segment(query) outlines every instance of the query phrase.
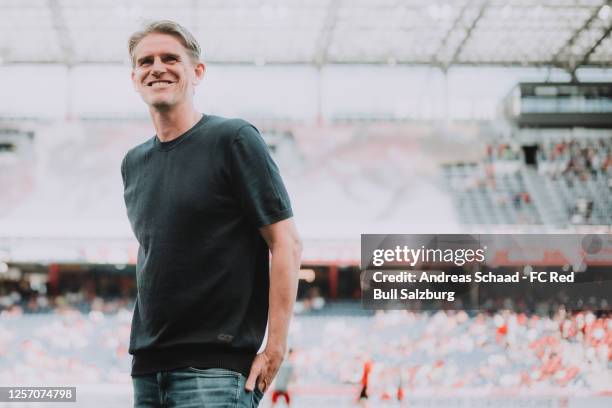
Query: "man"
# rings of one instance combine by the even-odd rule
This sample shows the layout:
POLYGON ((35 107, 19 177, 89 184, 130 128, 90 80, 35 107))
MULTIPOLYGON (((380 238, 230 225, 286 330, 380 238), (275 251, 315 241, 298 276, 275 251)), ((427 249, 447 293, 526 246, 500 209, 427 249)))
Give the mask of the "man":
POLYGON ((278 370, 285 353, 288 327, 296 294, 301 243, 293 222, 289 199, 277 168, 256 128, 245 121, 201 114, 194 107, 193 94, 205 71, 197 41, 185 28, 171 21, 156 21, 132 35, 129 41, 133 85, 147 105, 156 131, 156 136, 131 149, 123 160, 121 168, 127 214, 139 245, 136 273, 138 291, 133 318, 129 352, 133 355, 132 372, 135 407, 257 406, 278 370), (259 355, 267 326, 267 343, 259 355))

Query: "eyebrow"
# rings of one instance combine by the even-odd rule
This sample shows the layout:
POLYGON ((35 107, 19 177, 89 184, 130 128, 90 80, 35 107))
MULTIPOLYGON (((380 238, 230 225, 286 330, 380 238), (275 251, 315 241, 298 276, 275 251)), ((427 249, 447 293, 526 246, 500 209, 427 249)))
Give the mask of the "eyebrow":
MULTIPOLYGON (((180 59, 180 57, 178 54, 170 53, 165 53, 161 54, 161 56, 162 59, 169 57, 172 57, 176 59, 180 59)), ((136 60, 137 65, 139 65, 144 61, 153 57, 153 55, 147 55, 140 58, 136 60)))

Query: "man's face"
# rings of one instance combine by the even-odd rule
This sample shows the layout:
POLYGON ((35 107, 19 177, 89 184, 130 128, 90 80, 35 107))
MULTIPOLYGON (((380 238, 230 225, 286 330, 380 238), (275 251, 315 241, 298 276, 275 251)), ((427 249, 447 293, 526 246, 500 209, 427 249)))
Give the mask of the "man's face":
POLYGON ((194 64, 187 51, 178 39, 170 35, 158 33, 152 33, 143 38, 135 48, 134 53, 135 64, 131 75, 134 86, 146 104, 160 111, 167 110, 186 101, 190 103, 194 92, 194 88, 204 75, 204 67, 202 63, 194 64))

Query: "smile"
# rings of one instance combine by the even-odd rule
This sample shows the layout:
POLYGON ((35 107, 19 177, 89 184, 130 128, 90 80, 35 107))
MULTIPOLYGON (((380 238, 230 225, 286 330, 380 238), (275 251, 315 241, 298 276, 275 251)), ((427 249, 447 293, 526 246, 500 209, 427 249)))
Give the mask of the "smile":
POLYGON ((155 80, 157 81, 152 81, 147 84, 147 86, 152 87, 160 87, 173 84, 172 82, 164 80, 155 80))

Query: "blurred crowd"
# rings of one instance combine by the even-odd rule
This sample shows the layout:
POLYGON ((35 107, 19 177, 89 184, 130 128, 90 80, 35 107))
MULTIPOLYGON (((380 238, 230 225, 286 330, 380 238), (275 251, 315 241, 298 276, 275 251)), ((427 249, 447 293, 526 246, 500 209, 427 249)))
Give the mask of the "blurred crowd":
POLYGON ((75 291, 66 291, 57 295, 47 295, 45 290, 39 290, 32 288, 31 283, 26 278, 18 281, 0 281, 0 314, 5 316, 35 313, 49 313, 60 312, 64 310, 75 310, 85 314, 94 311, 106 313, 115 313, 123 309, 133 307, 134 299, 128 296, 111 297, 102 297, 82 289, 75 291))
POLYGON ((612 211, 612 203, 610 199, 612 187, 612 139, 607 138, 599 139, 579 139, 568 141, 547 142, 540 144, 538 151, 538 169, 539 173, 560 184, 561 191, 568 190, 572 192, 568 204, 571 223, 576 224, 590 223, 594 217, 597 222, 605 222, 609 217, 604 214, 612 211), (596 215, 592 214, 599 208, 596 215))
POLYGON ((15 305, 0 312, 0 382, 22 384, 87 384, 130 383, 129 372, 130 363, 127 352, 132 312, 124 307, 118 307, 114 313, 104 313, 107 302, 101 299, 93 301, 89 312, 85 313, 58 298, 47 313, 25 313, 21 307, 15 305))
MULTIPOLYGON (((322 387, 334 390, 349 386, 357 389, 366 362, 371 365, 370 396, 383 400, 395 397, 399 388, 404 396, 418 390, 437 389, 481 389, 503 390, 519 388, 549 391, 564 389, 601 390, 609 386, 612 374, 612 320, 608 314, 589 311, 569 313, 561 309, 552 315, 523 314, 509 311, 469 314, 464 311, 433 312, 381 311, 369 316, 296 315, 292 323, 289 342, 294 351, 295 381, 292 385, 304 393, 315 392, 322 387)), ((127 352, 132 309, 123 304, 109 313, 100 301, 85 314, 67 303, 54 305, 49 313, 26 314, 19 308, 6 309, 0 313, 0 382, 17 381, 47 383, 129 383, 130 358, 127 352)))
POLYGON ((612 137, 593 138, 577 137, 570 140, 556 140, 544 139, 535 145, 522 145, 511 141, 500 141, 486 145, 483 159, 476 162, 452 164, 445 167, 445 175, 454 194, 465 223, 472 224, 540 224, 546 221, 545 212, 550 212, 557 223, 608 225, 612 223, 612 149, 612 137), (528 171, 533 167, 537 172, 528 171))
POLYGON ((538 150, 538 168, 540 172, 554 178, 562 176, 572 180, 578 179, 583 181, 601 174, 607 175, 612 183, 612 139, 608 138, 603 138, 599 139, 577 139, 568 141, 546 142, 540 144, 538 150))
MULTIPOLYGON (((380 312, 368 320, 331 320, 317 323, 324 329, 319 334, 320 342, 307 344, 299 341, 297 368, 302 382, 358 383, 365 364, 371 364, 370 393, 374 398, 382 400, 394 399, 424 390, 443 390, 448 391, 484 389, 491 391, 526 389, 553 393, 565 389, 578 390, 607 390, 612 378, 612 319, 607 315, 585 312, 570 314, 561 310, 552 316, 525 315, 507 311, 494 314, 457 312, 417 313, 404 311, 380 312)), ((305 333, 306 324, 304 320, 298 322, 300 339, 305 333)))
POLYGON ((486 144, 486 156, 488 162, 503 161, 507 161, 520 160, 522 156, 520 148, 515 144, 505 143, 500 143, 496 144, 486 144))

